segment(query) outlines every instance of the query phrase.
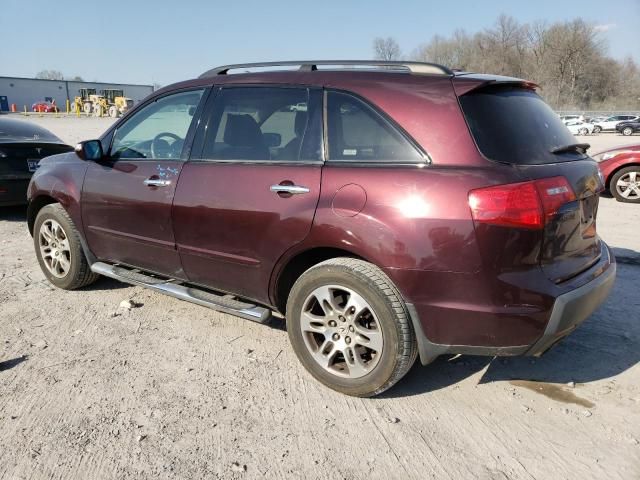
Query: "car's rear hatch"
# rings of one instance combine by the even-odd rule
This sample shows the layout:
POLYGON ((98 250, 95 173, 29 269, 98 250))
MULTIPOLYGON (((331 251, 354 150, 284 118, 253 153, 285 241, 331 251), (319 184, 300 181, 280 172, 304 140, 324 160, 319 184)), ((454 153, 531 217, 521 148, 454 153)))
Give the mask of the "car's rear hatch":
POLYGON ((48 156, 71 151, 73 147, 63 144, 31 142, 13 143, 4 143, 0 142, 0 175, 6 178, 27 178, 34 172, 38 165, 39 160, 48 156))
POLYGON ((533 85, 520 81, 486 82, 473 85, 468 80, 457 87, 461 106, 473 137, 481 153, 489 160, 507 165, 515 170, 523 182, 532 182, 541 199, 541 204, 557 202, 550 214, 544 204, 545 213, 540 230, 541 240, 539 258, 539 264, 549 279, 557 283, 567 280, 589 268, 599 259, 601 249, 600 241, 596 233, 596 219, 600 192, 603 186, 597 165, 585 152, 586 146, 580 145, 549 106, 535 93, 533 85))

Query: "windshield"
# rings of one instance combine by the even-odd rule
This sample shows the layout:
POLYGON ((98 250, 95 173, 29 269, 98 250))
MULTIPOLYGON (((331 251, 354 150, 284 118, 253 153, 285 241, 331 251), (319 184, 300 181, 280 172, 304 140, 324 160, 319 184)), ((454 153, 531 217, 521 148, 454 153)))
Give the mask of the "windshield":
POLYGON ((472 134, 481 153, 489 159, 504 163, 533 165, 559 162, 585 158, 585 154, 576 151, 568 150, 561 153, 551 153, 561 147, 575 144, 576 140, 553 110, 532 90, 511 86, 495 86, 469 92, 459 98, 466 119, 472 134))

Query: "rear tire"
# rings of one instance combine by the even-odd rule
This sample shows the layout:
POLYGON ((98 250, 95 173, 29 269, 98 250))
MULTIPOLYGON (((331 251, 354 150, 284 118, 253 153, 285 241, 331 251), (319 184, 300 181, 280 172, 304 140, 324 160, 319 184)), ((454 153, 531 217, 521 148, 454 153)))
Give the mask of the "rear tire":
POLYGON ((108 112, 110 117, 115 118, 117 118, 118 114, 118 111, 116 107, 114 106, 110 106, 108 112))
POLYGON ((610 192, 618 201, 628 203, 640 203, 640 166, 631 166, 622 169, 615 173, 611 179, 610 184, 610 192))
POLYGON ((89 114, 92 112, 92 105, 90 102, 86 102, 85 104, 84 102, 83 109, 84 113, 88 115, 89 114))
POLYGON ((586 128, 581 128, 578 133, 580 134, 578 135, 584 136, 588 135, 588 129, 586 128))
POLYGON ((402 296, 384 272, 368 262, 351 258, 334 258, 311 267, 295 283, 290 293, 287 304, 287 330, 294 351, 305 368, 319 381, 328 387, 344 394, 361 397, 375 396, 391 387, 409 371, 417 356, 417 345, 414 330, 402 296))
POLYGON ((83 251, 79 233, 68 214, 61 205, 56 203, 45 206, 39 211, 34 224, 33 236, 37 259, 46 278, 56 287, 67 290, 72 290, 84 287, 96 281, 100 276, 92 271, 83 251))
POLYGON ((594 125, 593 133, 597 133, 596 134, 601 132, 602 130, 602 128, 601 127, 596 125, 595 127, 594 125))

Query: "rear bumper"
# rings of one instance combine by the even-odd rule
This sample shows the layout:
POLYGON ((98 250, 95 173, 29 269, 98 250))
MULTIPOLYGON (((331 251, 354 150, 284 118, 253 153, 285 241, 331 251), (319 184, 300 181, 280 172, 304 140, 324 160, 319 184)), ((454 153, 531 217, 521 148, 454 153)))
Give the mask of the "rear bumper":
POLYGON ((592 281, 583 286, 562 295, 556 299, 549 321, 541 338, 527 350, 526 354, 538 356, 543 354, 556 343, 568 335, 593 313, 605 300, 613 287, 616 275, 616 266, 615 259, 610 249, 606 247, 611 260, 610 267, 592 281))
POLYGON ((8 175, 6 176, 0 176, 0 206, 5 206, 22 205, 27 204, 27 191, 31 175, 23 175, 27 178, 15 178, 19 176, 8 175))
MULTIPOLYGON (((600 260, 586 272, 582 273, 579 278, 589 280, 585 282, 574 280, 561 289, 556 290, 551 308, 544 311, 544 329, 541 328, 537 336, 527 343, 491 345, 490 343, 469 345, 459 344, 444 344, 431 341, 425 332, 424 326, 429 324, 429 318, 420 318, 421 305, 407 304, 416 335, 422 365, 426 365, 442 354, 460 354, 494 356, 541 355, 558 342, 568 335, 590 316, 606 299, 614 284, 616 273, 615 259, 610 249, 602 241, 602 254, 600 260)), ((499 319, 493 326, 518 325, 524 326, 529 315, 527 311, 532 306, 528 305, 524 307, 520 315, 514 308, 508 316, 501 315, 499 319)), ((485 332, 485 338, 499 338, 500 332, 485 332)), ((535 319, 539 319, 542 312, 538 312, 535 319)), ((469 322, 469 330, 474 329, 473 325, 469 322)))

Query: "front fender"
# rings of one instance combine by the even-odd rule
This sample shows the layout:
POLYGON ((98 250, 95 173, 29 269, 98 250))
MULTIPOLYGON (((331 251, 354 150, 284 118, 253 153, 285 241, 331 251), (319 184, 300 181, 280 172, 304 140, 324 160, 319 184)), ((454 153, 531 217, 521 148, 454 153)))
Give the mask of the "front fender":
POLYGON ((40 162, 40 166, 30 181, 27 193, 29 204, 28 218, 30 231, 38 211, 43 206, 54 201, 60 203, 67 212, 78 229, 83 232, 80 202, 82 187, 87 168, 87 161, 80 160, 74 152, 50 156, 40 162))

